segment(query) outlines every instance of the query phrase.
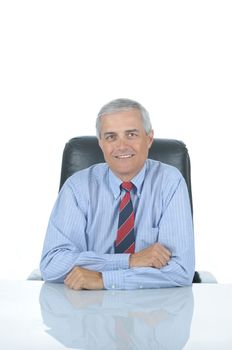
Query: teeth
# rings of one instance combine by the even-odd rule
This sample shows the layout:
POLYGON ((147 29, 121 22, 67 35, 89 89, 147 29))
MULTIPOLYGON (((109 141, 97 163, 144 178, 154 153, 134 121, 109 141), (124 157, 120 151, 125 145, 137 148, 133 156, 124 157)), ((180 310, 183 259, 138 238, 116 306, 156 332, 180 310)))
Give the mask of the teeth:
POLYGON ((117 158, 131 158, 133 156, 131 155, 119 155, 121 156, 117 156, 117 158))

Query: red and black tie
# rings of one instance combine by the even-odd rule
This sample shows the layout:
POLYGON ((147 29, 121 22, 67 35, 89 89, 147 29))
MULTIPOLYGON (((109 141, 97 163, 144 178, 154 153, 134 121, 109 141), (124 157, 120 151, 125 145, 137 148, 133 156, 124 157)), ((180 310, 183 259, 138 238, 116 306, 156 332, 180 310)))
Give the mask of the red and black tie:
POLYGON ((121 200, 119 210, 120 208, 118 227, 117 237, 115 243, 115 253, 134 253, 135 246, 134 225, 134 213, 130 193, 134 185, 130 182, 123 182, 120 187, 126 191, 124 196, 121 200))

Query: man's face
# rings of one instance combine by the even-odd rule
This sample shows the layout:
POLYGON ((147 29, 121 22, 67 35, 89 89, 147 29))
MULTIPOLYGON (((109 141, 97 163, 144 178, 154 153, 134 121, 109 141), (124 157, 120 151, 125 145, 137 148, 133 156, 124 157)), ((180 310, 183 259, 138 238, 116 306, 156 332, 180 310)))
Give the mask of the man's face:
POLYGON ((153 130, 147 135, 143 127, 140 112, 136 109, 131 109, 127 111, 116 112, 112 115, 105 115, 101 117, 101 126, 99 144, 103 152, 105 160, 108 164, 113 173, 123 181, 130 181, 142 168, 148 155, 148 151, 153 141, 153 130))

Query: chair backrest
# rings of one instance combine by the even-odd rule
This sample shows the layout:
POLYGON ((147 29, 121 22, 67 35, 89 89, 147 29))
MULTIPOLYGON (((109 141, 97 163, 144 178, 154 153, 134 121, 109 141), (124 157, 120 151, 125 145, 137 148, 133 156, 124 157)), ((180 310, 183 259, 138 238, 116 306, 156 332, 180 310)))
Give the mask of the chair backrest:
MULTIPOLYGON (((60 189, 67 178, 75 172, 83 169, 98 163, 104 162, 103 154, 99 146, 97 137, 93 136, 74 137, 66 143, 63 154, 60 185, 60 189)), ((192 209, 191 176, 190 169, 190 158, 185 144, 181 141, 170 139, 154 139, 153 143, 149 151, 149 158, 174 166, 179 169, 185 179, 188 189, 192 209)))
MULTIPOLYGON (((60 185, 60 189, 68 177, 72 175, 75 172, 104 161, 103 154, 98 144, 97 136, 83 136, 81 137, 77 137, 70 139, 66 144, 63 153, 61 174, 60 185)), ((191 207, 193 210, 192 201, 191 183, 190 162, 188 151, 185 144, 181 141, 170 139, 154 139, 153 143, 150 149, 148 157, 176 167, 178 168, 184 177, 187 185, 190 199, 191 207)), ((199 273, 195 271, 193 283, 200 283, 201 279, 199 273)))

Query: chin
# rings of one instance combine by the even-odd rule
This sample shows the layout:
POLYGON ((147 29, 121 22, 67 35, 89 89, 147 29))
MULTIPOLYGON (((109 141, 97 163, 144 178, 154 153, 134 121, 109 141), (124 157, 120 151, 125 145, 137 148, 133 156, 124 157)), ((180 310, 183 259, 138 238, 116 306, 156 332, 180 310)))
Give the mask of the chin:
POLYGON ((129 181, 134 177, 136 173, 131 169, 127 169, 123 168, 125 169, 114 169, 113 171, 119 178, 125 180, 123 181, 129 181), (125 179, 126 177, 126 180, 125 179))

